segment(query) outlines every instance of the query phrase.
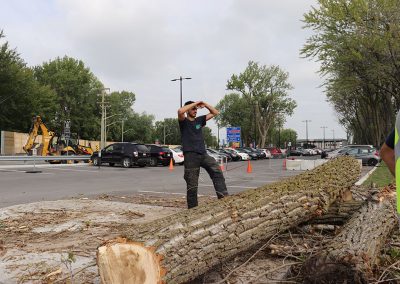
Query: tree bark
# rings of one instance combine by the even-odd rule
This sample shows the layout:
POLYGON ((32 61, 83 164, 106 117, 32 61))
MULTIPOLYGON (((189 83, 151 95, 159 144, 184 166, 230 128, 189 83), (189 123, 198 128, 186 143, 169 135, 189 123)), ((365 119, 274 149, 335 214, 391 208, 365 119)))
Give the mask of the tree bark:
POLYGON ((153 222, 132 227, 126 227, 119 232, 124 239, 111 240, 98 248, 97 259, 100 275, 103 283, 180 283, 188 281, 204 273, 214 266, 274 235, 310 219, 326 210, 333 201, 352 185, 360 176, 360 166, 356 160, 348 157, 341 157, 324 164, 312 170, 286 180, 244 192, 192 209, 181 212, 153 222))
POLYGON ((352 201, 336 202, 330 206, 327 212, 308 221, 301 225, 321 224, 338 225, 342 225, 349 220, 352 215, 360 209, 360 207, 367 201, 353 200, 352 201))
POLYGON ((370 200, 352 217, 339 234, 323 251, 308 259, 304 264, 302 270, 304 277, 305 283, 368 283, 368 278, 374 267, 377 263, 377 258, 387 238, 398 223, 394 202, 394 197, 395 192, 382 192, 375 201, 370 200))

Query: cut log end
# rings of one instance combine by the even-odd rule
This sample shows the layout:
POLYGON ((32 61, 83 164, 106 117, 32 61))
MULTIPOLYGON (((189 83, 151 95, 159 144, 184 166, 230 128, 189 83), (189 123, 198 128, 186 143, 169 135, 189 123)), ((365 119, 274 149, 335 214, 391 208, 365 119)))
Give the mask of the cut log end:
POLYGON ((126 283, 145 284, 156 283, 160 284, 164 283, 162 278, 165 274, 165 270, 161 268, 160 263, 161 257, 155 253, 153 248, 149 248, 140 243, 132 242, 124 238, 119 238, 119 239, 107 242, 107 243, 99 247, 97 251, 97 263, 99 268, 100 276, 102 283, 112 284, 121 283, 126 283))
POLYGON ((367 284, 367 281, 363 273, 357 270, 354 266, 349 263, 333 259, 323 253, 312 257, 305 262, 302 269, 302 273, 304 276, 304 283, 316 284, 341 283, 367 284))

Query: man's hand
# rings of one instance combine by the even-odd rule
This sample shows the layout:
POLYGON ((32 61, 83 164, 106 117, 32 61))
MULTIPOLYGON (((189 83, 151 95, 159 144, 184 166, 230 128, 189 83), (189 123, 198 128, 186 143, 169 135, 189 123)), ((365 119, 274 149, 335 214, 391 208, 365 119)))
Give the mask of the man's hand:
POLYGON ((207 105, 202 101, 198 101, 197 103, 197 107, 199 108, 203 108, 207 105))

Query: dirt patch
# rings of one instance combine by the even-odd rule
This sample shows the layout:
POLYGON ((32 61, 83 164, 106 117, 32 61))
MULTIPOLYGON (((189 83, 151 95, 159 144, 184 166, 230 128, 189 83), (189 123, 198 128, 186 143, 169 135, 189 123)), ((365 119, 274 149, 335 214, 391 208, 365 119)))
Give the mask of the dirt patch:
MULTIPOLYGON (((45 283, 66 277, 73 271, 93 263, 97 246, 106 240, 117 236, 118 228, 122 224, 136 224, 153 220, 177 212, 178 208, 110 201, 98 200, 62 200, 60 201, 48 201, 14 206, 6 208, 0 210, 0 283, 45 283)), ((75 283, 98 283, 97 267, 93 266, 76 276, 75 283)))

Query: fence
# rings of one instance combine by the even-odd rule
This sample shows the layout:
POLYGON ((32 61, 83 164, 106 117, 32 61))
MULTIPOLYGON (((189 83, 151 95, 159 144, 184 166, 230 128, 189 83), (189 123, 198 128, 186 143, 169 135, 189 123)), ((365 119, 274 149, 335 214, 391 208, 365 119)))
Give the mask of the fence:
MULTIPOLYGON (((29 135, 28 133, 22 133, 6 131, 1 131, 0 138, 0 155, 14 155, 25 154, 23 147, 26 143, 28 139, 29 135)), ((91 147, 93 151, 97 151, 100 145, 100 141, 96 141, 86 140, 79 139, 79 144, 85 146, 91 147)), ((42 135, 38 135, 35 140, 39 142, 42 140, 42 135)), ((107 145, 113 142, 106 141, 106 145, 107 145)))

